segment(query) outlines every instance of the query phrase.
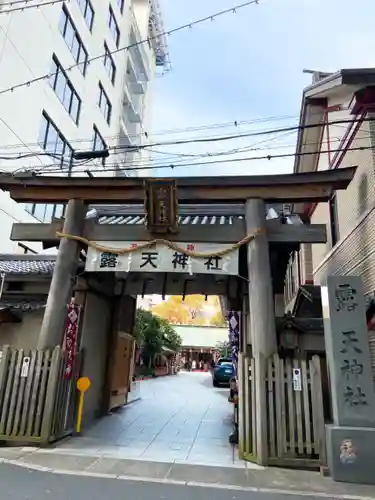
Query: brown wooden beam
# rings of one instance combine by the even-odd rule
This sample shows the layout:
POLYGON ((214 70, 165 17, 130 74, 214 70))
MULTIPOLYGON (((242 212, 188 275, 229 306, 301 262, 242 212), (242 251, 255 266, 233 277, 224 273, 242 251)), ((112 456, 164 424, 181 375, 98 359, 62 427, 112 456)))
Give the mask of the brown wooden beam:
MULTIPOLYGON (((242 202, 251 198, 261 198, 268 202, 276 202, 327 201, 333 191, 347 188, 355 173, 357 167, 349 167, 344 169, 268 176, 195 177, 177 178, 177 195, 180 203, 196 203, 203 200, 217 203, 242 202)), ((144 178, 95 177, 97 178, 71 177, 14 176, 4 173, 0 178, 0 189, 10 192, 11 197, 16 201, 23 202, 48 202, 53 203, 64 202, 70 199, 80 199, 90 203, 144 203, 144 178)))
MULTIPOLYGON (((332 194, 333 190, 330 185, 318 184, 284 186, 250 186, 244 187, 240 186, 214 187, 186 187, 178 188, 178 197, 180 202, 191 203, 202 201, 223 202, 241 202, 253 198, 261 198, 269 202, 295 202, 328 201, 332 194)), ((116 203, 139 204, 144 198, 144 191, 140 188, 131 189, 127 188, 119 188, 77 187, 73 185, 71 188, 61 187, 53 187, 53 190, 47 190, 43 187, 33 186, 23 188, 18 186, 9 189, 12 199, 18 202, 29 203, 35 202, 44 203, 61 203, 73 199, 79 199, 89 203, 116 203)))
MULTIPOLYGON (((244 221, 239 219, 232 224, 214 224, 200 225, 192 224, 180 225, 178 233, 168 235, 168 239, 172 241, 191 242, 224 243, 236 243, 246 236, 244 221)), ((327 238, 325 225, 283 225, 270 219, 266 224, 268 240, 271 243, 325 243, 327 238)), ((92 224, 92 221, 87 221, 84 233, 86 238, 92 241, 111 241, 115 242, 122 241, 126 242, 149 241, 153 238, 143 225, 111 224, 92 224)), ((50 242, 59 242, 55 232, 62 230, 62 221, 49 224, 15 223, 12 228, 11 241, 50 242)))

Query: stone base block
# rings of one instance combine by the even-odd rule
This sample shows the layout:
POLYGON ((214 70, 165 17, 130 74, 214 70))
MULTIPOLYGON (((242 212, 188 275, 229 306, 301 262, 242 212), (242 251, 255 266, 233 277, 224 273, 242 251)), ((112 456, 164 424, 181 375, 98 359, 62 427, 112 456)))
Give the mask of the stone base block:
POLYGON ((330 474, 333 480, 337 481, 354 483, 375 485, 375 471, 374 467, 375 461, 375 428, 340 427, 332 425, 326 426, 327 449, 327 457, 330 474))

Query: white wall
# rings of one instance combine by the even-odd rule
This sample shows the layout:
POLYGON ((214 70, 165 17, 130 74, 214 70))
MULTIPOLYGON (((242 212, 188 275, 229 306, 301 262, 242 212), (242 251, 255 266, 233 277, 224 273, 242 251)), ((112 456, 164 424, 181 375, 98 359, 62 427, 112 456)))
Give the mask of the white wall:
MULTIPOLYGON (((3 12, 10 7, 2 7, 3 11, 0 15, 0 91, 15 86, 14 92, 0 93, 0 157, 5 156, 43 152, 38 143, 42 112, 44 109, 74 149, 91 149, 94 123, 109 147, 118 145, 120 132, 127 134, 122 122, 124 89, 128 51, 121 51, 113 55, 117 70, 115 85, 111 83, 102 59, 91 62, 84 77, 76 66, 66 73, 82 100, 79 125, 75 125, 46 79, 24 87, 16 88, 21 82, 26 82, 49 72, 52 66, 52 56, 54 52, 64 69, 74 65, 75 61, 59 30, 59 22, 62 11, 62 2, 36 9, 29 9, 8 14, 3 12), (112 105, 112 118, 109 126, 97 105, 99 80, 102 84, 112 105)), ((90 58, 104 53, 104 40, 112 52, 117 49, 108 25, 109 3, 113 8, 121 34, 119 47, 125 47, 129 42, 130 23, 135 23, 129 0, 125 0, 125 7, 122 15, 117 0, 91 0, 95 15, 93 29, 90 33, 76 0, 70 0, 66 5, 90 58)), ((12 251, 15 246, 7 241, 13 222, 29 222, 33 220, 21 206, 17 206, 6 193, 0 192, 0 220, 1 226, 0 253, 12 251)), ((44 155, 26 159, 0 160, 0 170, 12 171, 26 167, 42 168, 46 172, 54 160, 44 155)), ((124 163, 123 154, 112 154, 107 161, 111 170, 113 163, 124 163)), ((101 162, 97 160, 75 170, 102 168, 101 162)), ((95 175, 113 175, 113 171, 107 171, 95 175)), ((60 175, 53 165, 53 175, 60 175)), ((146 20, 140 17, 139 22, 144 25, 146 20)), ((40 246, 32 244, 32 248, 38 250, 40 246)), ((139 13, 147 17, 149 11, 139 13)), ((148 48, 145 52, 152 61, 148 48)), ((136 175, 137 171, 131 171, 129 175, 136 175)), ((145 98, 146 107, 150 99, 145 98)), ((141 126, 136 126, 135 131, 139 130, 141 126)))
POLYGON ((22 321, 19 323, 0 323, 0 351, 3 345, 9 345, 16 349, 35 349, 37 342, 44 313, 44 309, 39 310, 23 314, 22 321))
MULTIPOLYGON (((8 193, 0 190, 0 226, 1 230, 0 243, 0 253, 4 254, 7 253, 26 253, 18 246, 18 242, 11 241, 10 238, 13 223, 22 222, 37 223, 38 221, 24 210, 23 205, 18 204, 11 199, 8 193)), ((37 252, 41 250, 43 246, 39 243, 29 242, 21 242, 31 249, 37 252)))

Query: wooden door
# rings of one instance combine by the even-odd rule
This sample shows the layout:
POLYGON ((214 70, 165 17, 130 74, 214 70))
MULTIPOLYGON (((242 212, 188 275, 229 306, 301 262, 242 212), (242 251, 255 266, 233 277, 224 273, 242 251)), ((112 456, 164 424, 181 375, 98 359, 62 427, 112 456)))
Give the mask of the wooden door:
POLYGON ((119 331, 118 333, 113 352, 111 354, 111 372, 110 395, 110 401, 109 410, 126 404, 130 384, 132 360, 134 347, 134 338, 130 335, 124 332, 119 331))

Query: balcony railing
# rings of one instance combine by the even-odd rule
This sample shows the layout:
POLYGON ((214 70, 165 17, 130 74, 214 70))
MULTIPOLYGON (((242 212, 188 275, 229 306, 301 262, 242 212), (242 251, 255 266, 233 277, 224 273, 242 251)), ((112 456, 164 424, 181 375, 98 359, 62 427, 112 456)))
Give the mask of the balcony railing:
POLYGON ((137 77, 141 80, 143 79, 148 80, 151 78, 151 74, 150 59, 146 46, 147 42, 142 43, 138 43, 146 37, 142 37, 139 28, 137 20, 135 16, 132 8, 130 8, 131 16, 131 26, 132 28, 130 32, 130 45, 137 43, 139 44, 130 47, 129 52, 134 63, 137 67, 138 71, 137 77))
POLYGON ((138 123, 142 122, 143 111, 142 106, 143 99, 141 94, 135 94, 131 93, 127 85, 125 85, 124 99, 123 102, 124 112, 128 117, 130 121, 138 123))
POLYGON ((127 69, 127 83, 132 93, 139 94, 144 94, 146 91, 146 84, 145 79, 141 78, 137 73, 137 69, 131 56, 129 54, 127 69))
POLYGON ((124 108, 121 119, 125 136, 128 138, 129 144, 130 145, 135 145, 137 142, 137 138, 139 126, 139 124, 135 122, 130 120, 127 108, 124 108))
POLYGON ((298 262, 299 256, 297 252, 294 252, 291 256, 287 267, 285 279, 284 298, 285 303, 288 309, 290 309, 296 297, 299 287, 301 284, 301 278, 299 270, 299 264, 298 262))

